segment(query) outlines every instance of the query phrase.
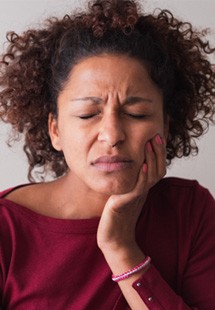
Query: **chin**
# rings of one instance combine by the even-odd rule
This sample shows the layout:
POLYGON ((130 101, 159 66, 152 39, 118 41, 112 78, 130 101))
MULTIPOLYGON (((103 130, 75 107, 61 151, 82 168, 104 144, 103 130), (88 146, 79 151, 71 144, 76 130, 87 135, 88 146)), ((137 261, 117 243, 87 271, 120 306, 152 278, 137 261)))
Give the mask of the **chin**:
POLYGON ((135 186, 135 182, 131 182, 131 181, 125 183, 113 182, 111 185, 108 181, 107 184, 99 184, 99 187, 97 187, 96 191, 101 193, 102 194, 109 196, 114 195, 120 195, 125 194, 133 190, 134 186, 135 186))

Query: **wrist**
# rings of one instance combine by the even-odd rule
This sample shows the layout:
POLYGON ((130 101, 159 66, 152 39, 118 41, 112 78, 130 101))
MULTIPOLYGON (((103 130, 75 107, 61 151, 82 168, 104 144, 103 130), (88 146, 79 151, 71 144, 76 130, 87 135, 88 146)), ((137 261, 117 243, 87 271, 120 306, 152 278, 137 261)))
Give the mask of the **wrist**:
POLYGON ((128 253, 135 251, 138 246, 135 239, 128 240, 119 240, 117 239, 118 238, 103 242, 99 241, 98 245, 100 249, 103 253, 105 256, 105 253, 112 255, 112 253, 116 253, 119 255, 123 255, 123 253, 127 254, 128 253))
POLYGON ((119 275, 112 275, 112 279, 114 282, 118 282, 126 279, 132 276, 137 274, 141 271, 145 272, 149 268, 151 260, 152 259, 148 256, 146 256, 144 260, 139 264, 130 269, 123 273, 119 275))
POLYGON ((107 250, 102 252, 113 274, 121 274, 128 270, 129 270, 141 263, 145 258, 145 255, 137 245, 133 245, 132 247, 121 247, 114 250, 114 251, 110 249, 105 249, 107 250))

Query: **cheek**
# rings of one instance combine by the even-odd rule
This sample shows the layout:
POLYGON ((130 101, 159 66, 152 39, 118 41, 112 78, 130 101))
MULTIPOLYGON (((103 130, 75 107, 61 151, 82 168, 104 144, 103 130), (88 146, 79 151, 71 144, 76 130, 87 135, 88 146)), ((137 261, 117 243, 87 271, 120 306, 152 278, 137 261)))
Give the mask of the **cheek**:
MULTIPOLYGON (((78 154, 78 147, 79 149, 80 140, 78 139, 77 138, 73 131, 67 130, 65 129, 60 132, 60 134, 59 138, 60 142, 62 151, 67 162, 69 159, 71 162, 71 158, 74 158, 75 154, 78 154)), ((80 157, 81 154, 79 154, 80 157)), ((80 150, 79 152, 80 153, 80 150)))
POLYGON ((140 128, 140 129, 136 131, 136 138, 135 135, 132 137, 132 141, 135 141, 136 146, 144 147, 146 143, 152 139, 156 134, 161 133, 162 135, 163 129, 163 125, 159 122, 155 122, 157 123, 153 123, 149 124, 143 128, 140 128))
POLYGON ((145 158, 145 147, 147 142, 151 139, 152 135, 152 133, 150 132, 148 132, 143 135, 141 135, 135 139, 132 140, 133 146, 134 154, 136 154, 136 159, 139 163, 141 166, 145 158))
POLYGON ((77 130, 74 130, 71 135, 66 135, 68 136, 64 138, 64 145, 63 149, 65 158, 69 163, 69 165, 74 167, 80 163, 78 162, 82 162, 82 165, 84 165, 83 160, 86 162, 86 158, 88 155, 90 148, 90 137, 77 130))
POLYGON ((162 136, 164 136, 165 132, 164 123, 163 113, 160 112, 158 116, 156 118, 153 123, 150 127, 149 134, 149 139, 147 140, 151 140, 155 135, 160 134, 162 136))
POLYGON ((145 156, 145 146, 147 142, 148 142, 158 134, 159 134, 162 136, 164 136, 164 129, 163 122, 159 121, 149 124, 143 128, 140 128, 140 129, 136 131, 136 135, 133 135, 132 139, 131 137, 131 144, 132 142, 137 154, 141 154, 141 156, 145 156))

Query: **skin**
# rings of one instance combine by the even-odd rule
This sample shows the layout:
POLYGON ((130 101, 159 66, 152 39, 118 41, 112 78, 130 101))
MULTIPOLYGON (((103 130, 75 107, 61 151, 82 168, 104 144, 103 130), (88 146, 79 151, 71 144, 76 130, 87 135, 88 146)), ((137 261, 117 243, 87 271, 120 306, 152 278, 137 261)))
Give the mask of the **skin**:
MULTIPOLYGON (((49 115, 49 132, 54 149, 63 152, 69 168, 67 174, 53 182, 41 183, 22 187, 9 194, 7 198, 40 214, 52 217, 66 219, 76 219, 100 217, 99 227, 97 233, 97 243, 114 275, 121 274, 142 262, 146 256, 138 246, 135 239, 135 229, 138 218, 146 200, 149 189, 159 181, 165 174, 166 169, 165 160, 166 156, 165 145, 165 139, 168 133, 168 117, 163 116, 163 99, 161 90, 153 83, 148 74, 146 66, 137 60, 121 55, 100 54, 102 55, 86 58, 72 68, 69 79, 58 97, 58 116, 49 115)), ((126 279, 118 283, 131 309, 147 309, 147 307, 133 288, 132 283, 140 277, 147 270, 142 270, 126 279)))
MULTIPOLYGON (((101 55, 87 58, 75 65, 65 86, 58 98, 58 117, 56 118, 50 115, 49 122, 50 135, 54 148, 63 152, 69 168, 69 172, 58 183, 65 192, 65 196, 73 210, 70 216, 79 218, 101 216, 97 234, 98 245, 111 269, 114 274, 120 274, 138 264, 143 260, 145 256, 136 244, 135 235, 136 224, 150 188, 160 180, 165 174, 165 140, 168 130, 168 124, 164 121, 162 92, 151 80, 145 66, 137 60, 121 55, 111 55, 103 54, 101 55), (110 162, 114 156, 118 156, 114 162, 110 162)), ((125 280, 119 282, 120 288, 132 309, 148 309, 131 285, 144 271, 140 272, 125 280)), ((64 207, 68 204, 65 200, 64 207)))
MULTIPOLYGON (((97 201, 98 210, 90 215, 101 215, 105 203, 110 195, 127 193, 135 187, 140 170, 146 158, 146 146, 151 147, 147 143, 158 134, 164 136, 165 127, 163 115, 162 98, 162 93, 149 78, 146 68, 137 61, 124 56, 100 55, 101 56, 87 58, 73 68, 69 79, 63 90, 58 96, 58 115, 57 119, 50 116, 49 124, 51 140, 55 149, 63 152, 69 168, 66 182, 72 184, 70 206, 72 201, 78 213, 77 203, 80 199, 80 189, 89 202, 89 197, 97 201), (103 156, 120 156, 130 161, 124 168, 111 171, 105 169, 101 170, 101 165, 93 163, 103 156), (135 115, 143 118, 134 118, 135 115), (78 192, 79 199, 76 198, 78 192)), ((85 205, 83 200, 80 205, 85 205)), ((117 167, 108 167, 113 169, 117 167)))

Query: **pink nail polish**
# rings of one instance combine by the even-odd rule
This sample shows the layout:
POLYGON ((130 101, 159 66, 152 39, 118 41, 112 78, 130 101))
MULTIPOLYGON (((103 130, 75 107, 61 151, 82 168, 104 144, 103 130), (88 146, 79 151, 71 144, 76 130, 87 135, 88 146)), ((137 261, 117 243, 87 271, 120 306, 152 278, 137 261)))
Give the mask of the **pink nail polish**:
POLYGON ((147 173, 147 164, 144 163, 143 166, 143 172, 146 173, 147 173))
POLYGON ((157 144, 162 145, 163 143, 163 141, 160 135, 158 133, 155 138, 157 144))
POLYGON ((147 142, 146 144, 146 148, 148 151, 152 151, 152 147, 150 142, 147 142))

